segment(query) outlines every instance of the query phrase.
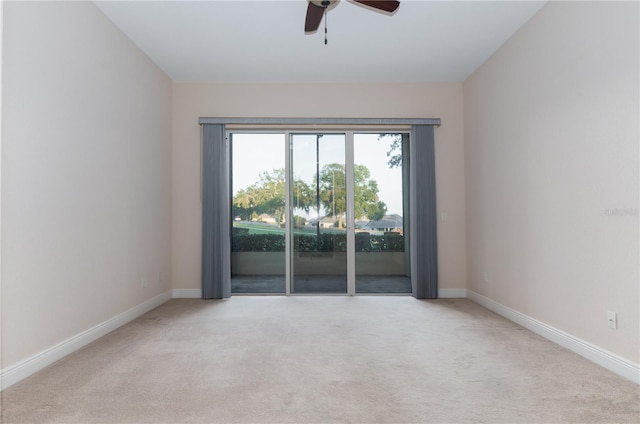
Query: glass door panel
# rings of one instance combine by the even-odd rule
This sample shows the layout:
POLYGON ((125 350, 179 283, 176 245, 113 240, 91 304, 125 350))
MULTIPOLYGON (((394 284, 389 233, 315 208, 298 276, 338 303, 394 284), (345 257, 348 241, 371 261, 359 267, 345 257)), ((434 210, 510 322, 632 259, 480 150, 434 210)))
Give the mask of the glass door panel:
POLYGON ((290 159, 290 216, 292 220, 291 249, 291 293, 347 293, 347 215, 345 157, 345 134, 291 134, 290 159))
POLYGON ((245 293, 285 293, 286 252, 285 247, 285 134, 275 134, 231 133, 231 169, 232 214, 231 290, 233 294, 245 293))
POLYGON ((354 138, 354 205, 355 227, 355 293, 412 293, 410 273, 408 234, 408 221, 405 217, 409 209, 408 202, 408 169, 406 157, 408 153, 408 134, 385 134, 355 133, 354 138))

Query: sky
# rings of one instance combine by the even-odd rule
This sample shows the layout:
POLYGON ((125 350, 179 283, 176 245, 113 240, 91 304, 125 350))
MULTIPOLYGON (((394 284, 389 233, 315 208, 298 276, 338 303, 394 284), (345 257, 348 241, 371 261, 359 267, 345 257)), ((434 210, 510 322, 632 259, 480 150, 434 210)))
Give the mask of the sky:
MULTIPOLYGON (((234 133, 232 150, 233 154, 233 194, 255 183, 262 172, 285 167, 285 157, 287 153, 284 134, 256 134, 234 133)), ((379 197, 387 206, 387 214, 395 214, 402 215, 402 174, 400 168, 388 169, 386 153, 391 143, 388 138, 378 139, 378 134, 354 134, 354 163, 364 165, 370 170, 372 179, 378 183, 379 197)), ((292 165, 296 177, 311 183, 316 170, 316 134, 292 134, 292 165)), ((345 135, 331 134, 325 135, 320 139, 320 165, 331 163, 345 163, 345 135)))

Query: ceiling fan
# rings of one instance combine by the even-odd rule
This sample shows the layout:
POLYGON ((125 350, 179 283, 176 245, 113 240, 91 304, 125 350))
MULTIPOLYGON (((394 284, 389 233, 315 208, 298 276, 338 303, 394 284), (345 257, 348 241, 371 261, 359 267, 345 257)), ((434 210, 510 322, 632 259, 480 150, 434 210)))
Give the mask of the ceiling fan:
MULTIPOLYGON (((328 9, 332 7, 339 0, 308 0, 308 5, 305 23, 305 32, 315 32, 318 28, 323 17, 328 9)), ((357 3, 382 11, 392 13, 399 7, 399 1, 388 0, 353 0, 357 3)))

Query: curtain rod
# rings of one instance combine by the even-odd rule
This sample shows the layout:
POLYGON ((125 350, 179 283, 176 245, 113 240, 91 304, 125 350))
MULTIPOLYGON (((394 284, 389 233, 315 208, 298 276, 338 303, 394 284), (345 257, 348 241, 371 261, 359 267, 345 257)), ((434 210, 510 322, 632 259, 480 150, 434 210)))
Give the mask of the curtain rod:
POLYGON ((223 118, 199 117, 199 125, 210 124, 240 124, 263 125, 427 125, 440 126, 441 122, 440 118, 245 118, 233 117, 223 118))

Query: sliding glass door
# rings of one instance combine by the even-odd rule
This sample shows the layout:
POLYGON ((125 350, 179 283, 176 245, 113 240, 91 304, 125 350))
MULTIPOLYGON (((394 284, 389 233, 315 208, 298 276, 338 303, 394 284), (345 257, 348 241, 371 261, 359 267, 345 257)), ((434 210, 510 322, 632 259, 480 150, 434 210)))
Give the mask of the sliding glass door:
POLYGON ((345 134, 291 134, 290 143, 290 184, 291 198, 290 215, 292 219, 291 248, 291 293, 347 293, 347 210, 345 160, 345 134))
POLYGON ((233 194, 232 293, 340 294, 411 293, 408 233, 408 133, 322 132, 284 132, 276 134, 231 133, 233 194))
POLYGON ((229 135, 231 143, 231 217, 232 221, 231 260, 231 292, 235 294, 248 293, 285 293, 286 271, 285 240, 286 205, 285 154, 285 134, 275 134, 233 133, 229 135))
POLYGON ((355 293, 412 293, 411 287, 407 215, 409 208, 407 191, 408 187, 408 134, 390 134, 356 133, 354 137, 354 163, 355 249, 355 293))

